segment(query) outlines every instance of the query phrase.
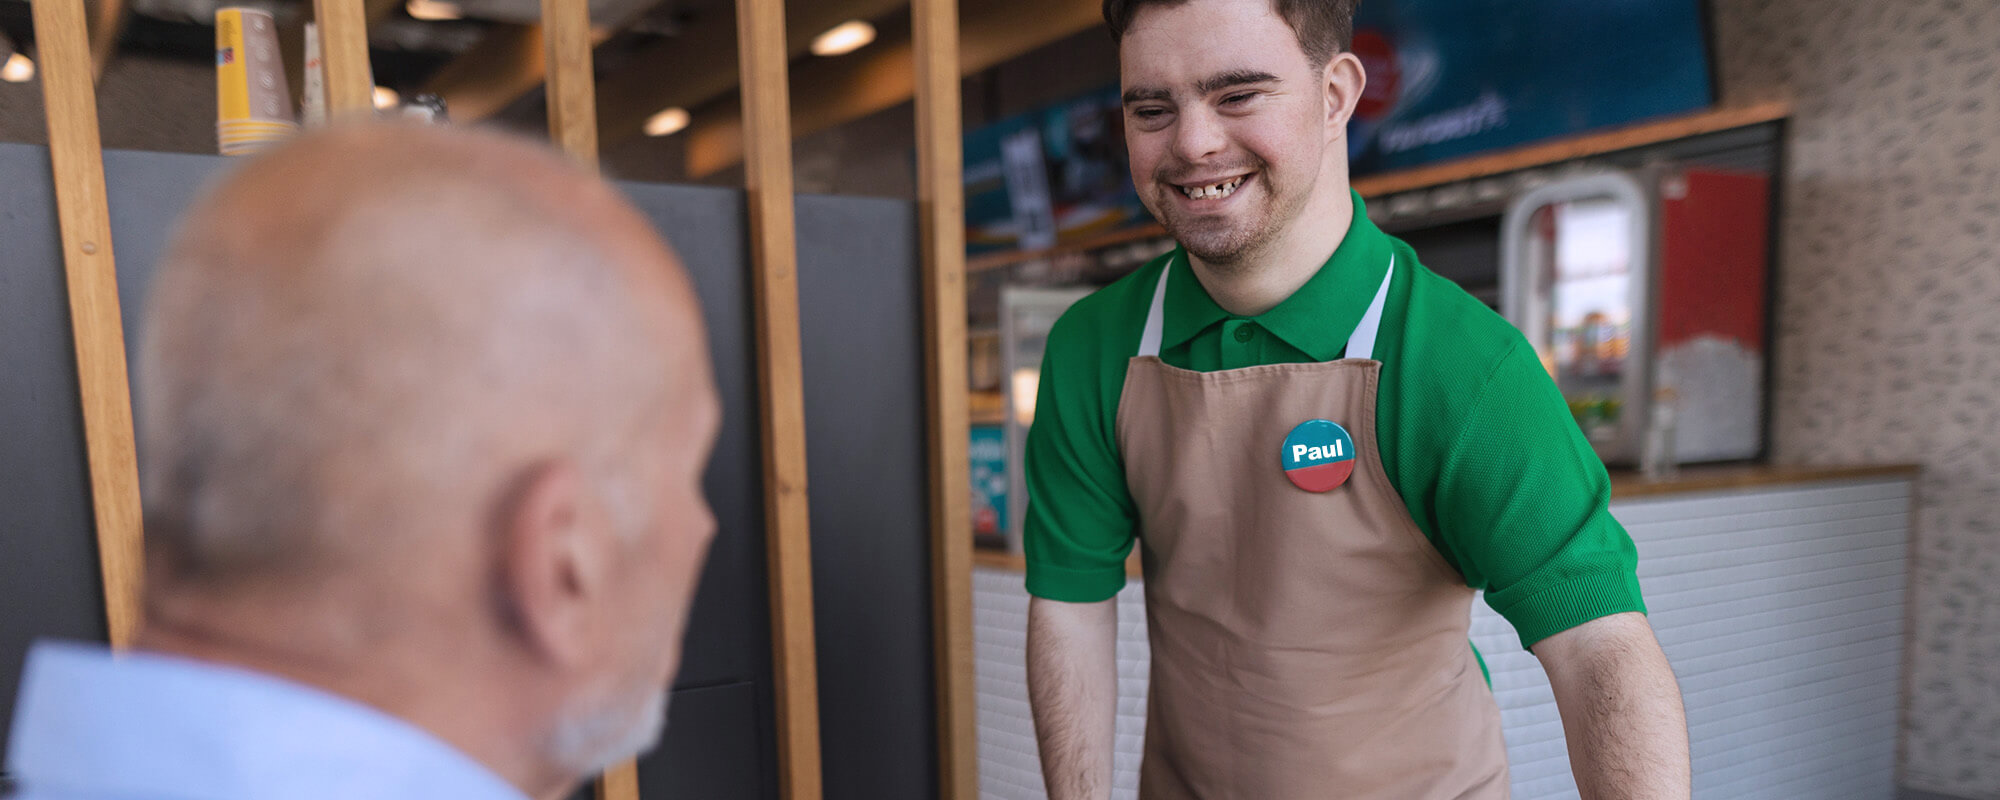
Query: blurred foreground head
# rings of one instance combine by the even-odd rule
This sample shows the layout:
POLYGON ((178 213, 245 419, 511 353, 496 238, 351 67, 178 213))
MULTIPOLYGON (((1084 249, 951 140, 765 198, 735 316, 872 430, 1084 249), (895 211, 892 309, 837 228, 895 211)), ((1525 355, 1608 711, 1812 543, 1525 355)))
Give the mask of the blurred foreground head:
POLYGON ((714 526, 699 483, 720 417, 695 298, 681 266, 647 221, 610 186, 540 147, 491 134, 428 127, 358 126, 307 136, 237 170, 190 210, 162 266, 147 310, 138 393, 147 542, 147 622, 138 647, 250 667, 346 695, 422 726, 534 796, 546 796, 649 747, 658 735, 690 601, 714 526))

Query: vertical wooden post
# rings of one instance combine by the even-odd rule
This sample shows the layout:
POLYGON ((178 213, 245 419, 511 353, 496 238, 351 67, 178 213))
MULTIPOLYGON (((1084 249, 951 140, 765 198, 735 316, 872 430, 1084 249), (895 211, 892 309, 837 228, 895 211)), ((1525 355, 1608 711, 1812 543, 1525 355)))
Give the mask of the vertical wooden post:
POLYGON ((749 210, 762 426, 763 471, 777 717, 780 796, 786 800, 817 800, 822 794, 807 488, 807 474, 798 314, 787 50, 783 0, 737 0, 737 13, 742 94, 746 136, 746 188, 749 210))
POLYGON ((924 277, 930 484, 933 625, 936 653, 934 671, 937 689, 940 796, 946 800, 973 800, 977 797, 975 700, 971 602, 972 540, 969 486, 966 302, 960 86, 956 0, 912 0, 912 16, 916 77, 915 107, 918 147, 918 193, 924 277))
POLYGON ((596 800, 639 800, 640 790, 635 762, 629 761, 612 767, 597 779, 595 793, 596 800))
POLYGON ((550 136, 559 147, 581 162, 595 168, 597 164, 598 141, 593 68, 591 23, 587 0, 541 0, 542 28, 547 78, 546 91, 550 136))
POLYGON ((95 8, 96 12, 90 36, 90 48, 93 79, 101 75, 110 57, 114 54, 124 20, 125 0, 99 0, 95 8))
POLYGON ((71 316, 95 524, 111 645, 121 647, 129 643, 139 624, 143 552, 140 503, 130 395, 93 81, 92 63, 83 0, 35 0, 30 5, 38 45, 52 169, 71 316))
MULTIPOLYGON (((556 146, 592 170, 598 167, 595 102, 589 10, 587 0, 541 0, 541 23, 529 29, 542 39, 542 52, 546 66, 546 93, 550 139, 556 146)), ((595 781, 596 800, 640 800, 640 787, 635 762, 627 761, 610 767, 595 781)))
POLYGON ((315 19, 318 25, 329 117, 336 119, 353 114, 370 115, 373 109, 373 85, 367 46, 366 13, 362 0, 313 0, 315 19))

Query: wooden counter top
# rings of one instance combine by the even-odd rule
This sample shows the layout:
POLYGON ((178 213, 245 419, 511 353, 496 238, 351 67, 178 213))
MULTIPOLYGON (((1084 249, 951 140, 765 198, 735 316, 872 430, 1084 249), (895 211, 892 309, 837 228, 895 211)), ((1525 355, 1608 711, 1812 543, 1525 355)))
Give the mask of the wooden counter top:
MULTIPOLYGON (((1614 470, 1612 474, 1613 501, 1637 498, 1649 498, 1676 494, 1888 477, 1904 477, 1914 479, 1922 469, 1915 465, 1829 466, 1774 465, 1734 465, 1726 466, 1682 468, 1674 479, 1653 482, 1631 470, 1614 470)), ((1004 551, 981 548, 974 551, 975 566, 1024 573, 1026 563, 1022 557, 1004 551)), ((1127 563, 1127 574, 1137 578, 1140 573, 1137 549, 1127 563)))
POLYGON ((1897 476, 1914 478, 1922 471, 1919 465, 1896 465, 1842 466, 1772 465, 1739 465, 1683 468, 1675 478, 1653 482, 1632 470, 1612 470, 1613 501, 1618 500, 1671 494, 1897 476))

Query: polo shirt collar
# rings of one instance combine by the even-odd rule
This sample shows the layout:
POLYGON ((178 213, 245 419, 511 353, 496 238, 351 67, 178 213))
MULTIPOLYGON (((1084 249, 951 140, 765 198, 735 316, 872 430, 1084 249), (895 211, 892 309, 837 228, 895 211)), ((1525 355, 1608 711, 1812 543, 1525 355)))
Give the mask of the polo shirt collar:
MULTIPOLYGON (((1353 194, 1354 215, 1345 238, 1335 252, 1309 280, 1285 300, 1261 315, 1247 318, 1319 362, 1338 358, 1378 289, 1390 263, 1390 239, 1369 220, 1361 196, 1353 194)), ((1192 271, 1184 249, 1177 249, 1170 259, 1161 342, 1162 351, 1183 344, 1216 323, 1234 317, 1211 298, 1192 271)))

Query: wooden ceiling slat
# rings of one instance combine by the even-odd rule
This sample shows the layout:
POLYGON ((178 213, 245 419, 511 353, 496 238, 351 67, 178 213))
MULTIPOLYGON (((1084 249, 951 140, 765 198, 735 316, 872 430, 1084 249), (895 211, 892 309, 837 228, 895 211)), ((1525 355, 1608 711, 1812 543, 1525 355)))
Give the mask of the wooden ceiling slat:
MULTIPOLYGON (((914 93, 913 53, 909 31, 881 31, 876 42, 857 54, 836 60, 804 62, 793 69, 793 136, 805 136, 910 100, 914 93)), ((959 75, 976 73, 1102 23, 1097 4, 1072 0, 962 0, 959 75)), ((708 175, 742 161, 742 121, 740 112, 729 102, 717 102, 696 114, 687 134, 687 173, 694 178, 708 175)), ((604 127, 604 144, 608 147, 621 140, 621 131, 604 127)))

